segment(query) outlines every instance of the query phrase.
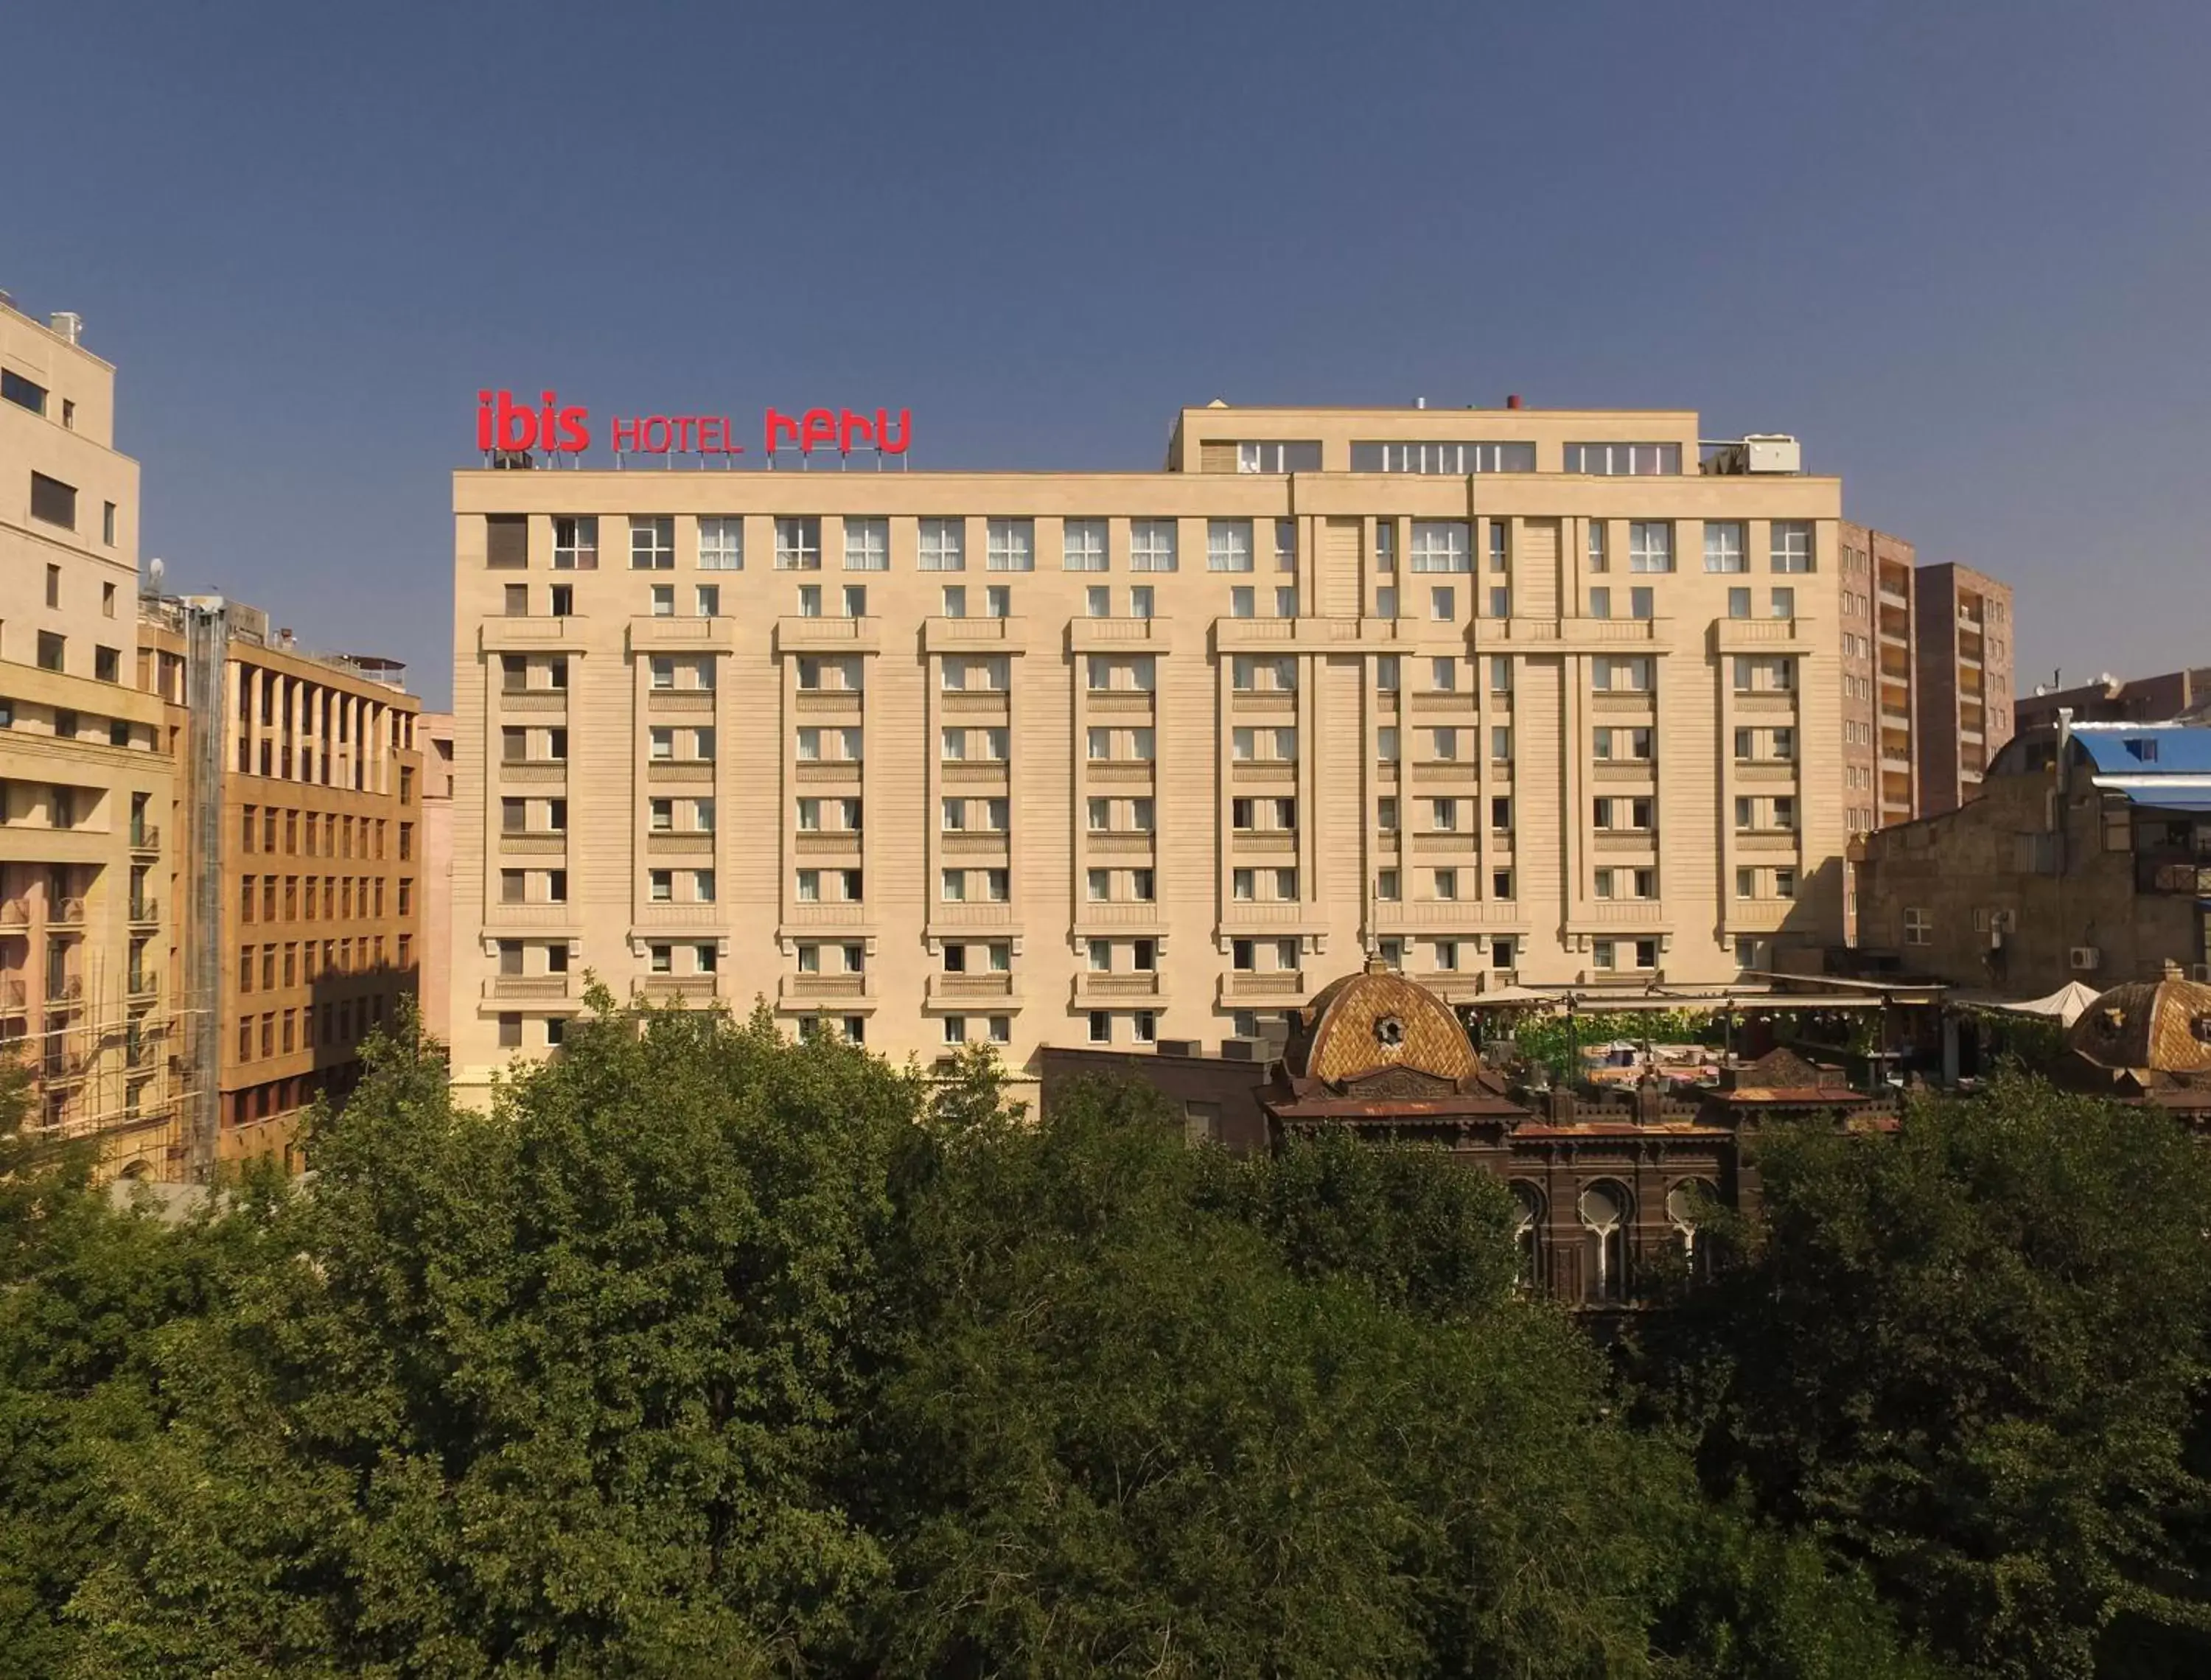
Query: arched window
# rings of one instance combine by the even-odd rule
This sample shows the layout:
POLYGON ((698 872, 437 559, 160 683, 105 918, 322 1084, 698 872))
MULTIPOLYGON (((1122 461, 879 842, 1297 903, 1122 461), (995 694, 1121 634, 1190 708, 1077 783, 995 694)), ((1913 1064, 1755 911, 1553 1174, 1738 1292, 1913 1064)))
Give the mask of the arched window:
POLYGON ((1669 1190, 1665 1203, 1668 1218, 1681 1242, 1683 1254, 1693 1275, 1700 1277, 1707 1275, 1709 1255, 1698 1243, 1698 1225, 1709 1202, 1715 1198, 1711 1185, 1702 1181, 1692 1179, 1679 1181, 1669 1190))
POLYGON ((1626 1272, 1626 1228, 1632 1204, 1624 1187, 1609 1181, 1588 1185, 1580 1194, 1577 1208, 1585 1233, 1588 1258, 1584 1279, 1584 1300, 1614 1303, 1625 1299, 1626 1272))
POLYGON ((1511 1186, 1515 1217, 1514 1234, 1517 1264, 1517 1282, 1523 1288, 1535 1288, 1542 1281, 1541 1258, 1541 1230, 1543 1217, 1543 1204, 1539 1190, 1525 1181, 1514 1181, 1511 1186))

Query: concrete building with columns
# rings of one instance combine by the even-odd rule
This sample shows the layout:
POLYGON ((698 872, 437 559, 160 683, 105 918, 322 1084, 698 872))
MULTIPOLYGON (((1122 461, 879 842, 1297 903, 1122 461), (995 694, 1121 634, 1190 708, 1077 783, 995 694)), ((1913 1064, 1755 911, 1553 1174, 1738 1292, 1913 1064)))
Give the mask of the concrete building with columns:
POLYGON ((1450 1000, 1548 988, 1718 983, 1815 956, 1843 935, 1845 813, 1838 480, 1803 474, 1791 438, 1703 444, 1693 413, 1503 409, 1186 408, 1157 473, 930 472, 829 454, 804 471, 607 470, 515 452, 457 473, 451 1061, 463 1089, 558 1044, 591 972, 623 994, 769 1006, 796 1031, 838 1030, 924 1064, 964 1040, 995 1040, 1021 1071, 1048 1044, 1126 1048, 1251 1036, 1371 951, 1450 1000))

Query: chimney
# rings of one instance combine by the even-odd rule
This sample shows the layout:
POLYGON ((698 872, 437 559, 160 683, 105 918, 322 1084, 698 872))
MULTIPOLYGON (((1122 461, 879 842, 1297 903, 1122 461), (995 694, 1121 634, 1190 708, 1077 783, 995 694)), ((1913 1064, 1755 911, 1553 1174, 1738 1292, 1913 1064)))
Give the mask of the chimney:
POLYGON ((1508 410, 1517 410, 1522 408, 1522 399, 1518 394, 1509 394, 1507 397, 1505 406, 1508 410))

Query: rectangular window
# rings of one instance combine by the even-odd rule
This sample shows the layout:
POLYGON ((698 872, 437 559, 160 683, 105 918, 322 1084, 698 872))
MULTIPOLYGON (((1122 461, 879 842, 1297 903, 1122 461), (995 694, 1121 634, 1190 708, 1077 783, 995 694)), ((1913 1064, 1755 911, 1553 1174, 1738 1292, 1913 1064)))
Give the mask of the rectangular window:
POLYGON ((1598 444, 1569 444, 1565 447, 1564 470, 1568 473, 1597 475, 1674 475, 1681 473, 1681 447, 1677 444, 1636 443, 1602 443, 1598 444))
POLYGON ((528 565, 528 519, 523 515, 493 515, 486 517, 486 565, 489 569, 521 569, 528 565))
POLYGON ((1431 589, 1431 619, 1439 622, 1451 622, 1456 618, 1456 602, 1455 589, 1446 587, 1431 589))
POLYGON ((0 369, 0 398, 41 416, 45 416, 48 396, 47 389, 11 370, 0 369))
POLYGON ((1472 571, 1470 529, 1465 521, 1414 521, 1413 525, 1410 548, 1410 568, 1415 573, 1464 573, 1472 571))
POLYGON ((1770 591, 1770 615, 1776 619, 1793 619, 1795 615, 1795 591, 1793 588, 1776 587, 1770 591))
POLYGON ((924 518, 919 523, 919 568, 924 571, 957 571, 965 570, 965 521, 960 518, 924 518))
POLYGON ((1215 519, 1208 523, 1208 570, 1218 572, 1249 572, 1254 570, 1252 525, 1250 521, 1215 519))
POLYGON ((675 587, 671 584, 656 584, 649 587, 649 602, 651 616, 657 617, 673 617, 675 609, 675 587))
POLYGON ((76 529, 77 491, 74 486, 33 470, 30 475, 30 515, 41 522, 72 530, 76 529))
POLYGON ((843 566, 845 571, 881 571, 887 570, 888 523, 885 518, 846 517, 843 522, 843 566))
POLYGON ((1673 571, 1673 528, 1669 522, 1632 522, 1629 528, 1629 571, 1643 573, 1666 573, 1673 571))
POLYGON ((1352 471, 1459 476, 1496 472, 1534 472, 1536 447, 1532 442, 1462 442, 1355 443, 1352 444, 1352 471))
MULTIPOLYGON (((699 565, 701 570, 736 571, 743 569, 743 520, 737 517, 702 517, 699 521, 699 565)), ((596 541, 596 521, 592 521, 596 541)))
POLYGON ((775 565, 778 570, 820 571, 821 560, 820 519, 813 517, 778 517, 774 523, 776 550, 775 565))
POLYGON ((1591 660, 1592 686, 1598 692, 1647 692, 1651 690, 1653 662, 1649 656, 1601 656, 1591 660))
POLYGON ((1704 526, 1704 570, 1708 573, 1739 573, 1748 571, 1744 525, 1735 522, 1706 522, 1704 526))
POLYGON ((1814 553, 1813 528, 1809 522, 1775 521, 1771 527, 1770 565, 1774 573, 1809 574, 1815 570, 1814 553))
POLYGON ((673 569, 675 559, 672 516, 632 516, 629 520, 632 570, 655 570, 673 569))
POLYGON ((1130 527, 1130 571, 1136 572, 1172 572, 1177 571, 1177 532, 1175 521, 1161 519, 1132 520, 1130 527))
POLYGON ((1607 587, 1594 587, 1589 592, 1589 617, 1599 619, 1608 619, 1611 616, 1611 590, 1607 587))
POLYGON ((990 519, 986 525, 986 569, 994 571, 1028 571, 1034 569, 1034 529, 1033 520, 1023 518, 990 519))
POLYGON ((1063 569, 1069 571, 1102 572, 1108 570, 1107 535, 1106 520, 1094 518, 1068 519, 1063 522, 1063 569))
POLYGON ((1908 946, 1924 946, 1932 943, 1933 922, 1931 910, 1923 907, 1906 907, 1903 911, 1905 942, 1908 946))

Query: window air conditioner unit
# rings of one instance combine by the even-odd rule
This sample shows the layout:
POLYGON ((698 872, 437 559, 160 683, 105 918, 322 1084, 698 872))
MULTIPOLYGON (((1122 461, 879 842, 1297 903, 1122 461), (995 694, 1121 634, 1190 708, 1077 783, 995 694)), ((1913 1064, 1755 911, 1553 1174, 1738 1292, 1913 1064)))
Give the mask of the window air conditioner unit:
POLYGON ((2089 946, 2075 946, 2069 949, 2069 966, 2075 971, 2082 972, 2093 971, 2100 967, 2100 953, 2099 948, 2089 946))

